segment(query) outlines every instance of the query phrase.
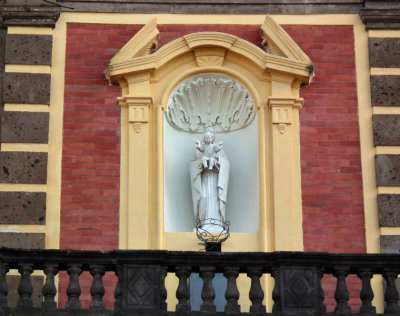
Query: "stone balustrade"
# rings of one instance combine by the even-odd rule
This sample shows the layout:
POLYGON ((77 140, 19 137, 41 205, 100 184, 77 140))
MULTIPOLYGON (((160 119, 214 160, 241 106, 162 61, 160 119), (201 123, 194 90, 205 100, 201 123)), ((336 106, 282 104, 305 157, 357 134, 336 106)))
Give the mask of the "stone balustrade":
POLYGON ((139 315, 184 314, 195 315, 199 312, 191 312, 189 279, 192 273, 198 273, 203 281, 201 293, 202 301, 200 313, 205 315, 216 314, 215 291, 212 281, 216 273, 222 273, 228 282, 224 292, 226 300, 225 314, 237 314, 301 316, 334 315, 378 315, 372 303, 374 295, 371 285, 372 275, 382 275, 385 280, 385 311, 383 315, 400 315, 399 298, 395 283, 400 270, 400 255, 378 254, 338 254, 293 252, 249 253, 191 252, 156 251, 125 251, 119 250, 106 252, 92 251, 48 250, 29 250, 0 248, 0 315, 139 315), (115 299, 114 310, 106 310, 103 300, 105 291, 102 281, 103 274, 112 271, 119 278, 114 293, 115 299), (327 313, 324 302, 324 293, 321 282, 324 275, 333 275, 337 281, 334 297, 337 305, 333 313, 327 313), (16 307, 8 307, 6 275, 11 269, 17 269, 21 277, 18 289, 19 299, 16 307), (351 310, 349 304, 349 293, 346 280, 349 275, 356 275, 361 281, 362 286, 359 295, 361 302, 360 310, 351 310), (43 271, 45 281, 42 289, 43 299, 41 308, 32 307, 32 294, 31 275, 33 271, 43 271), (251 302, 250 311, 241 311, 237 279, 240 274, 246 274, 251 283, 248 298, 251 302), (79 277, 83 271, 89 271, 92 277, 90 292, 92 300, 88 309, 82 309, 80 299, 81 291, 79 277), (67 297, 66 308, 58 308, 55 298, 57 293, 55 277, 59 272, 68 272, 69 282, 66 293, 58 293, 67 297), (174 273, 178 280, 178 285, 175 293, 167 293, 165 280, 168 273, 174 273), (267 273, 275 280, 272 292, 266 292, 262 285, 261 277, 267 273), (175 312, 167 312, 166 298, 170 295, 176 295, 178 303, 172 308, 175 312), (272 313, 267 314, 263 299, 268 296, 272 297, 274 303, 272 313))

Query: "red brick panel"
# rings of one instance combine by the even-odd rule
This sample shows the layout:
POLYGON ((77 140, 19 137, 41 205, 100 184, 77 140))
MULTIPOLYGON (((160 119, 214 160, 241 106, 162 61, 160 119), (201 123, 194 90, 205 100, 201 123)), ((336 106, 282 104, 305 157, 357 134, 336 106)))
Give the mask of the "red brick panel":
POLYGON ((322 251, 346 253, 361 253, 366 251, 362 187, 356 82, 354 48, 354 36, 352 26, 287 26, 286 29, 314 63, 315 77, 312 84, 303 88, 300 95, 306 100, 300 113, 301 127, 301 150, 304 246, 306 251, 322 251))
MULTIPOLYGON (((120 93, 120 87, 110 86, 104 74, 107 63, 112 57, 137 31, 141 27, 135 26, 116 26, 81 24, 69 24, 67 30, 66 66, 65 72, 64 125, 63 146, 60 249, 109 250, 118 249, 119 231, 119 184, 120 162, 120 110, 116 100, 120 93)), ((114 300, 113 295, 116 282, 114 274, 107 274, 103 279, 106 292, 104 299, 107 308, 112 308, 114 300)), ((88 272, 80 276, 82 291, 81 301, 83 306, 87 307, 91 299, 89 292, 92 280, 88 272)), ((60 305, 64 307, 66 299, 65 294, 68 283, 67 275, 63 273, 60 277, 60 305)))
MULTIPOLYGON (((322 251, 344 253, 362 253, 366 251, 361 168, 355 65, 353 28, 349 26, 285 26, 286 30, 312 60, 314 64, 315 77, 312 83, 301 90, 301 96, 306 100, 300 114, 300 121, 303 215, 304 245, 305 251, 322 251)), ((350 305, 353 311, 358 312, 360 304, 359 294, 361 288, 359 278, 352 276, 347 279, 347 285, 350 292, 350 305)), ((327 276, 323 283, 328 311, 332 311, 335 305, 333 298, 336 286, 336 278, 327 276)))

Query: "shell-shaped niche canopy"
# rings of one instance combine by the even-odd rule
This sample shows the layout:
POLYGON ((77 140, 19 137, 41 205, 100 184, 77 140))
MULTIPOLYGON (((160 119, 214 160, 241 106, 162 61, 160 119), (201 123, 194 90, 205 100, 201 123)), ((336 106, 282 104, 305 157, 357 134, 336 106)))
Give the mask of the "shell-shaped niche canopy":
POLYGON ((166 115, 167 121, 175 128, 187 132, 198 133, 202 133, 206 127, 212 126, 216 132, 226 132, 240 129, 249 125, 254 118, 255 112, 253 101, 247 90, 238 82, 226 76, 214 74, 205 74, 192 77, 181 83, 173 92, 168 101, 166 115))

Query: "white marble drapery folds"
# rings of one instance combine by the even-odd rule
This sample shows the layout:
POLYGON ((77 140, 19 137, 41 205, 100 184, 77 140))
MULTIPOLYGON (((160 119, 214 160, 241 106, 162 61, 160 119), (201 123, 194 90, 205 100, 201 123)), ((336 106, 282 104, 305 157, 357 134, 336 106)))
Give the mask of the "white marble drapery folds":
POLYGON ((203 156, 201 151, 197 148, 194 160, 190 164, 190 174, 194 212, 196 223, 198 220, 203 221, 207 219, 216 219, 225 222, 225 213, 227 197, 230 164, 222 148, 215 155, 216 163, 212 169, 210 169, 203 164, 202 159, 203 156))

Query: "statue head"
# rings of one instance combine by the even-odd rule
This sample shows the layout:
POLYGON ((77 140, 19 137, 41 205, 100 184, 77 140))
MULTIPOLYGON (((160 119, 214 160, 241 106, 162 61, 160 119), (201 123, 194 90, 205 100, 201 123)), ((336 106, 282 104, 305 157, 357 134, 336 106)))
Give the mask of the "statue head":
POLYGON ((212 127, 208 127, 205 129, 204 136, 204 142, 207 144, 213 143, 215 139, 215 132, 213 128, 212 127))

